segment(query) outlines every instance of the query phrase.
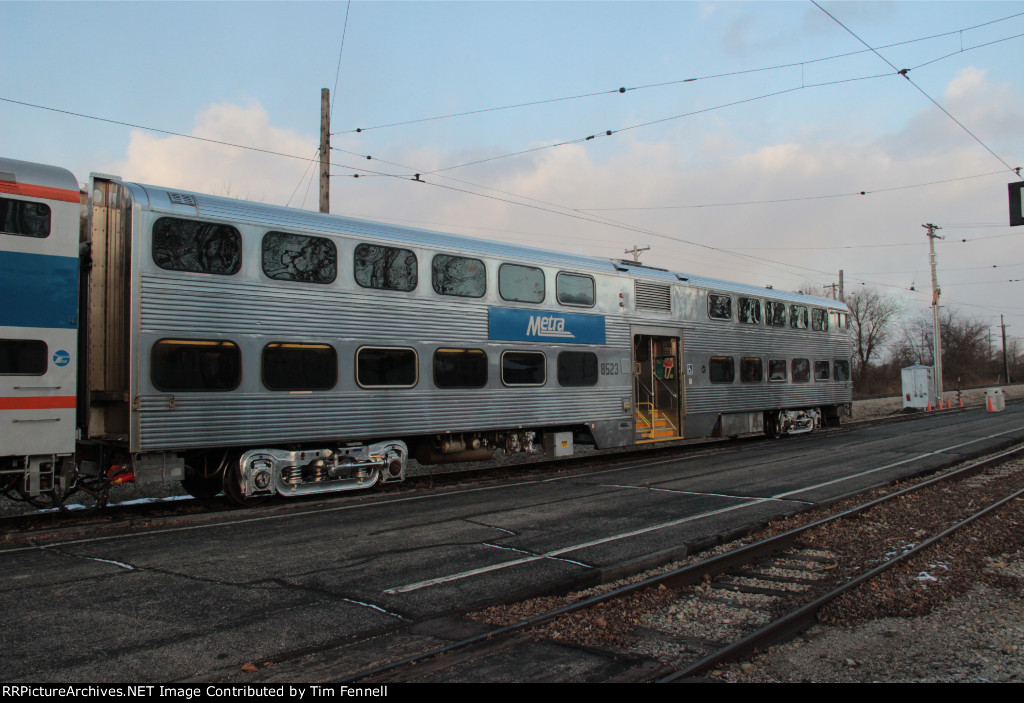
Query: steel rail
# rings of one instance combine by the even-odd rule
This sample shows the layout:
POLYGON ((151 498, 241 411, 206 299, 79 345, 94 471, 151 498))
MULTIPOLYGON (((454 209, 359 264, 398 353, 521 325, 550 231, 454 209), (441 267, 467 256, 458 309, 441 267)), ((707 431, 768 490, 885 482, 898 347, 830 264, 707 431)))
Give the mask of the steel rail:
MULTIPOLYGON (((708 576, 718 575, 739 564, 776 553, 789 546, 802 534, 823 525, 862 513, 884 503, 942 482, 974 474, 1024 453, 1023 445, 970 464, 816 521, 702 561, 560 607, 524 620, 364 671, 358 672, 332 682, 340 685, 360 681, 435 657, 483 643, 492 646, 522 631, 570 613, 619 598, 653 586, 665 585, 675 587, 700 583, 708 576)), ((658 682, 670 682, 693 674, 753 650, 756 646, 770 644, 803 630, 813 622, 818 609, 842 593, 902 561, 901 556, 870 571, 824 596, 684 669, 662 675, 658 682)), ((915 554, 955 530, 1024 493, 1023 489, 923 543, 906 554, 915 554)))

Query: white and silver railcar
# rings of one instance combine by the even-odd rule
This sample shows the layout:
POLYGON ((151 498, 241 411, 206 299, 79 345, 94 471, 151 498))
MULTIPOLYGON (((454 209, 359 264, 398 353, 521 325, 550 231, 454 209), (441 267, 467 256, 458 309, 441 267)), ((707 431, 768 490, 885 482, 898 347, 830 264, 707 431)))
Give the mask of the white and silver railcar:
POLYGON ((351 489, 404 478, 408 457, 430 463, 487 458, 494 450, 529 451, 540 435, 548 452, 568 452, 574 439, 604 447, 761 431, 778 436, 836 422, 851 400, 848 310, 836 301, 741 285, 624 263, 136 184, 94 174, 83 197, 80 262, 76 248, 57 251, 57 242, 78 236, 78 220, 64 213, 76 181, 67 171, 0 158, 0 214, 38 203, 54 208, 48 234, 41 237, 4 224, 0 242, 5 291, 38 277, 70 291, 81 263, 80 320, 53 326, 72 336, 56 338, 49 332, 58 303, 41 279, 30 284, 29 324, 18 326, 10 313, 0 317, 0 374, 3 382, 0 468, 28 494, 65 487, 78 475, 143 482, 181 478, 196 494, 226 488, 235 498, 351 489), (78 421, 21 415, 14 388, 60 384, 78 421), (19 445, 30 420, 75 426, 69 440, 19 445), (15 257, 21 247, 43 245, 34 270, 15 257), (49 380, 58 365, 72 382, 49 380), (52 467, 49 479, 38 478, 43 465, 52 467), (70 394, 77 368, 79 391, 70 394))

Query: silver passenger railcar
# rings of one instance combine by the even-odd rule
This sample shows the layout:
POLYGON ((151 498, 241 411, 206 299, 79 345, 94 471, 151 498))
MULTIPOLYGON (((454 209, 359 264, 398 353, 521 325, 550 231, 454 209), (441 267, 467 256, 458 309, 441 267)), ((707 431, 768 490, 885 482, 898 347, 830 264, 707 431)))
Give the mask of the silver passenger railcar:
POLYGON ((236 499, 353 489, 403 479, 410 456, 424 463, 486 459, 495 451, 531 451, 538 440, 553 454, 571 453, 572 442, 589 441, 600 447, 764 431, 774 437, 837 422, 851 400, 848 310, 836 301, 735 284, 628 263, 560 253, 132 183, 94 174, 82 198, 82 223, 66 215, 75 180, 64 170, 0 159, 0 258, 7 296, 21 284, 38 294, 21 318, 0 311, 0 439, 0 480, 27 495, 61 494, 72 486, 179 479, 195 494, 216 493, 222 486, 236 499), (51 269, 66 290, 80 269, 78 314, 62 327, 81 339, 50 339, 56 301, 30 274, 51 269), (49 382, 60 351, 63 397, 77 413, 74 421, 40 406, 29 413, 17 393, 49 382), (39 236, 5 223, 22 208, 54 207, 47 235, 39 236), (26 444, 30 423, 61 428, 61 439, 26 444), (43 246, 29 269, 20 254, 26 243, 43 246), (57 241, 79 236, 81 248, 57 251, 57 241))

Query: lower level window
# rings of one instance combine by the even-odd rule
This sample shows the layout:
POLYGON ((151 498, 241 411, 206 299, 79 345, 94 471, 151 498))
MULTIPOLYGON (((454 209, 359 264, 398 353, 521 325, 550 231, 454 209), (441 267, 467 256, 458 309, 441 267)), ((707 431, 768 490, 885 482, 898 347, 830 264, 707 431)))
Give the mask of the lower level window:
POLYGON ((356 375, 358 384, 363 387, 384 387, 405 388, 415 386, 418 378, 417 357, 415 350, 407 348, 362 347, 356 353, 356 375))
POLYGON ((834 373, 833 378, 837 381, 850 381, 850 363, 845 360, 834 360, 834 373))
POLYGON ((583 352, 567 351, 558 353, 557 362, 557 375, 559 385, 564 387, 593 386, 598 383, 598 356, 592 352, 583 352))
POLYGON ((7 340, 0 340, 0 375, 42 375, 46 373, 48 363, 48 348, 46 342, 39 340, 7 340))
POLYGON ((741 358, 740 373, 742 383, 759 383, 763 381, 763 363, 761 358, 755 357, 747 357, 741 358))
POLYGON ((535 352, 529 352, 507 351, 502 356, 502 382, 506 385, 543 385, 546 380, 546 358, 543 353, 535 352))
POLYGON ((814 361, 814 377, 816 381, 827 381, 830 377, 830 365, 828 361, 814 361))
POLYGON ((269 390, 293 391, 316 390, 329 390, 337 384, 337 354, 332 346, 323 344, 273 343, 264 347, 262 358, 262 381, 269 390))
POLYGON ((435 385, 440 388, 477 388, 485 386, 487 382, 487 369, 488 361, 485 352, 479 349, 439 349, 434 352, 433 371, 435 385))
POLYGON ((237 345, 229 341, 205 340, 183 340, 165 339, 157 342, 152 348, 151 363, 151 377, 153 385, 161 391, 224 391, 236 389, 241 379, 241 355, 237 345))
POLYGON ((797 382, 806 382, 810 380, 810 363, 808 359, 793 359, 791 365, 792 372, 791 375, 792 381, 797 382))
POLYGON ((787 364, 786 360, 778 359, 769 359, 769 382, 785 382, 787 379, 787 364))
POLYGON ((734 382, 735 376, 735 370, 734 359, 731 357, 711 357, 709 364, 709 380, 713 383, 730 383, 734 382))

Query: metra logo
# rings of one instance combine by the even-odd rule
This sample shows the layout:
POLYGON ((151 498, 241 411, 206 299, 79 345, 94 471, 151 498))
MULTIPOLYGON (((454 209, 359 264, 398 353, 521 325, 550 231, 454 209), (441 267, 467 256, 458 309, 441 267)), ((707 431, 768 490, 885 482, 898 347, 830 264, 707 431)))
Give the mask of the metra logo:
POLYGON ((531 315, 528 323, 527 332, 528 336, 552 337, 569 339, 573 339, 574 335, 570 332, 565 330, 565 318, 552 315, 550 316, 541 316, 531 315))

